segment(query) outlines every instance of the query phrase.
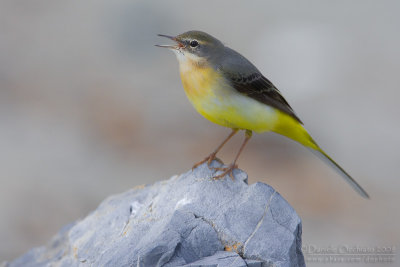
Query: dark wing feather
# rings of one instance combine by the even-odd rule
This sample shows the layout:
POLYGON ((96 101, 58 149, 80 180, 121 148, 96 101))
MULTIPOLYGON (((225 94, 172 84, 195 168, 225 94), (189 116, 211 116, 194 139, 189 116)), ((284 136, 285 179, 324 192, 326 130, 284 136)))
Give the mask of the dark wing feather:
POLYGON ((280 93, 278 89, 266 78, 262 74, 258 73, 254 73, 246 76, 244 75, 232 75, 229 77, 231 83, 236 90, 241 93, 247 96, 260 102, 273 107, 281 111, 286 113, 296 119, 299 123, 303 124, 294 112, 290 106, 280 93))

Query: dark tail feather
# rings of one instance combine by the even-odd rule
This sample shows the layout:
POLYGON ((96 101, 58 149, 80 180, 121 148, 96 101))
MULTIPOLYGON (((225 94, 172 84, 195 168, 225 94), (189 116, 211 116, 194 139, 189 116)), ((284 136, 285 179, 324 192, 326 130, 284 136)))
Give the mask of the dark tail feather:
POLYGON ((317 150, 311 149, 309 149, 326 163, 335 169, 350 185, 353 189, 363 197, 367 199, 369 199, 369 195, 368 194, 353 178, 328 155, 321 149, 317 150))

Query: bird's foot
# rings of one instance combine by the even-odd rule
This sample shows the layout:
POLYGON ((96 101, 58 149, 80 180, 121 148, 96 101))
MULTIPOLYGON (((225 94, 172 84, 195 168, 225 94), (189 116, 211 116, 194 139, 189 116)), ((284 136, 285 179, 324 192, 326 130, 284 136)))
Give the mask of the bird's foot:
POLYGON ((209 168, 213 160, 216 160, 222 164, 224 163, 219 159, 216 157, 216 153, 214 152, 212 153, 204 159, 202 161, 198 162, 197 163, 193 165, 192 170, 193 170, 204 163, 205 163, 206 161, 209 168))
POLYGON ((213 168, 218 171, 222 171, 224 172, 220 174, 213 177, 216 180, 220 179, 224 177, 225 177, 228 173, 232 180, 234 180, 233 174, 233 170, 238 167, 238 165, 234 163, 233 163, 228 166, 229 167, 219 168, 213 168))

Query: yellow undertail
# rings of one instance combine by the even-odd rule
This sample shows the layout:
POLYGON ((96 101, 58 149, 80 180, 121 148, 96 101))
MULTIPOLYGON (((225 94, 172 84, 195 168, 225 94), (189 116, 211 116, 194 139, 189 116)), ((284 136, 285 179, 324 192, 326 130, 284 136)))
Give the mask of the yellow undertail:
POLYGON ((303 145, 309 149, 326 163, 335 169, 361 196, 365 198, 369 198, 369 196, 366 192, 348 173, 327 154, 323 151, 308 133, 304 127, 296 120, 292 117, 280 111, 278 121, 272 131, 285 136, 303 145))

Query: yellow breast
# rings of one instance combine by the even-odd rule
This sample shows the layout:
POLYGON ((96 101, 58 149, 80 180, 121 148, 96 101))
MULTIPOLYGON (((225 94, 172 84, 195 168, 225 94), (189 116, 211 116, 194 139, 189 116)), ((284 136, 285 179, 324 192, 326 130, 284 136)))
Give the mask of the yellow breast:
POLYGON ((179 60, 180 66, 180 73, 184 89, 188 98, 197 111, 207 119, 217 124, 230 128, 247 129, 259 132, 270 131, 275 124, 278 115, 275 109, 239 93, 233 88, 219 72, 206 64, 201 64, 195 59, 185 57, 179 60))
POLYGON ((199 66, 190 62, 180 67, 181 71, 180 74, 184 89, 190 101, 194 101, 209 97, 214 94, 212 88, 220 77, 212 68, 203 66, 199 66))

